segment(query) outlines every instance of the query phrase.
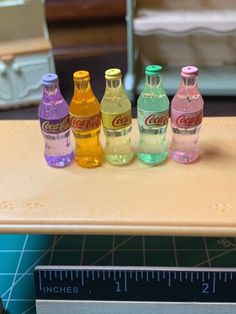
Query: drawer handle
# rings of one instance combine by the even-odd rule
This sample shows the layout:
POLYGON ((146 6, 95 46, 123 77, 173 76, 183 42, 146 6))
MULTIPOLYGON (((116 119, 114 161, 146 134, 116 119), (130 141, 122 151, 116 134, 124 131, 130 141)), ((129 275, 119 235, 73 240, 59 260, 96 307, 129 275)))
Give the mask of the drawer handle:
POLYGON ((14 72, 19 73, 21 72, 21 67, 20 66, 16 64, 16 66, 14 63, 13 68, 14 72))
POLYGON ((0 73, 1 75, 5 75, 7 71, 7 66, 4 64, 0 64, 0 73))

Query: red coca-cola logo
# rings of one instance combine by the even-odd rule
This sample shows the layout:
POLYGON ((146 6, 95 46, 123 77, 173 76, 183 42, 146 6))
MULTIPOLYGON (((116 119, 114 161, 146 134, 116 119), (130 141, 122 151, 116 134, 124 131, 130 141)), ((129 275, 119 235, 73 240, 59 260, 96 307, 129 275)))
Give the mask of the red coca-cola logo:
POLYGON ((65 118, 57 120, 52 121, 48 120, 40 119, 41 123, 41 127, 44 132, 49 133, 59 133, 67 131, 70 127, 70 125, 69 116, 66 116, 65 118))
POLYGON ((184 127, 193 127, 198 125, 201 124, 202 120, 202 113, 201 111, 198 115, 194 116, 189 116, 184 114, 177 117, 176 122, 175 122, 177 126, 184 127))
POLYGON ((83 130, 90 130, 95 129, 99 127, 101 122, 101 115, 99 114, 100 115, 96 115, 89 118, 84 118, 84 119, 76 117, 77 116, 71 116, 70 119, 71 126, 76 129, 83 130))
POLYGON ((168 114, 161 116, 157 116, 154 114, 152 114, 146 118, 145 121, 145 125, 147 126, 151 126, 155 125, 156 126, 160 126, 168 124, 168 120, 169 116, 168 114))
POLYGON ((132 117, 130 113, 129 115, 119 115, 114 118, 112 122, 112 126, 114 127, 118 127, 129 126, 127 125, 131 124, 132 117))

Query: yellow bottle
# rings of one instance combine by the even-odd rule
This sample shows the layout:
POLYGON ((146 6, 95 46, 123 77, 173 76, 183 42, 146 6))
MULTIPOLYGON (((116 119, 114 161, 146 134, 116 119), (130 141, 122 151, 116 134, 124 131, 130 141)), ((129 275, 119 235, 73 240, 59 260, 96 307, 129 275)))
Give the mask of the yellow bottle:
POLYGON ((78 71, 73 74, 74 86, 74 94, 69 107, 70 115, 70 121, 72 130, 75 138, 76 144, 75 157, 78 164, 83 167, 89 168, 99 166, 103 161, 104 155, 102 147, 99 138, 101 126, 101 120, 100 105, 98 101, 93 93, 90 83, 90 76, 89 72, 85 71, 78 71))

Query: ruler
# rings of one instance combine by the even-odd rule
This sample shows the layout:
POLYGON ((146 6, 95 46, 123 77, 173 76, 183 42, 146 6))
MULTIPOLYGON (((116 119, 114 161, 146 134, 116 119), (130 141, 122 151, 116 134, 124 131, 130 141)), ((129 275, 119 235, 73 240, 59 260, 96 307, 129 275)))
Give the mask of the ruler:
POLYGON ((35 279, 36 307, 38 314, 58 314, 65 313, 70 314, 74 313, 83 314, 123 314, 140 314, 146 314, 159 313, 164 314, 191 313, 195 314, 204 313, 210 314, 229 313, 236 313, 236 268, 188 268, 170 267, 166 268, 152 267, 107 267, 85 266, 72 267, 52 266, 42 266, 36 268, 34 274, 35 279))

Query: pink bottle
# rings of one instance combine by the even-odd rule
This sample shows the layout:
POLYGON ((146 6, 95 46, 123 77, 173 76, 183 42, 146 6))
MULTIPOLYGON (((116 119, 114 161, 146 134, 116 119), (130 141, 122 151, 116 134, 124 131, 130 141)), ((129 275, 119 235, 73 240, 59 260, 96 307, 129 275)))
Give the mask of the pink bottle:
POLYGON ((204 102, 198 88, 197 80, 198 72, 198 68, 193 66, 187 66, 182 68, 181 75, 181 83, 179 88, 171 103, 171 114, 172 136, 172 140, 170 150, 170 157, 177 162, 182 163, 192 163, 198 159, 200 150, 199 147, 199 133, 202 123, 204 102))

